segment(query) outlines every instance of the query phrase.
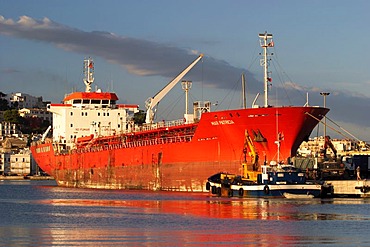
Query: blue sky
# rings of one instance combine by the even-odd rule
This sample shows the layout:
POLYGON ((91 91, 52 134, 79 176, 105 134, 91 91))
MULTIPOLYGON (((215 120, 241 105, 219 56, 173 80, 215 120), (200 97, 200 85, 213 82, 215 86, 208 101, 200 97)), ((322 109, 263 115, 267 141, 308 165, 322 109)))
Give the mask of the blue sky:
MULTIPOLYGON (((258 34, 267 31, 274 35, 273 60, 271 66, 273 82, 270 93, 270 104, 287 105, 304 105, 308 91, 310 105, 323 105, 323 98, 318 93, 324 91, 331 93, 327 100, 327 105, 331 110, 328 117, 362 140, 370 140, 370 89, 370 52, 368 46, 370 35, 368 31, 370 1, 363 0, 347 1, 334 0, 318 1, 273 0, 261 1, 210 1, 121 1, 115 0, 96 1, 0 0, 0 89, 4 93, 19 92, 28 93, 55 102, 61 101, 66 93, 76 90, 84 90, 82 79, 82 60, 90 55, 95 61, 95 85, 105 90, 116 91, 121 103, 138 103, 143 110, 145 100, 156 93, 202 52, 206 57, 184 78, 194 81, 190 95, 193 100, 210 100, 219 104, 213 110, 240 107, 240 76, 243 71, 247 74, 248 104, 250 105, 257 92, 263 93, 262 78, 262 69, 259 65, 259 45, 258 34)), ((160 104, 158 118, 179 118, 183 109, 183 93, 179 84, 160 104)), ((329 128, 328 133, 336 138, 341 136, 329 128)))

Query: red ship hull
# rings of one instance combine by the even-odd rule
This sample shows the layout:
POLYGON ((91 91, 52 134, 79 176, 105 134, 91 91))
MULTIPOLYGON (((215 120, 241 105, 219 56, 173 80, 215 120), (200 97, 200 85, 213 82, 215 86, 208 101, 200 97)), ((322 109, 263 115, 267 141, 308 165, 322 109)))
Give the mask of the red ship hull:
POLYGON ((167 128, 161 128, 145 131, 96 139, 95 146, 82 145, 67 152, 58 152, 58 147, 52 143, 34 143, 31 147, 34 159, 43 170, 54 177, 60 186, 91 188, 118 189, 139 189, 181 191, 206 191, 205 185, 208 177, 218 172, 240 173, 241 162, 244 160, 245 134, 247 130, 259 157, 259 163, 274 161, 287 161, 290 157, 294 156, 301 142, 307 138, 318 123, 312 116, 321 120, 329 110, 321 107, 269 107, 265 108, 242 109, 203 113, 199 123, 188 124, 167 128))

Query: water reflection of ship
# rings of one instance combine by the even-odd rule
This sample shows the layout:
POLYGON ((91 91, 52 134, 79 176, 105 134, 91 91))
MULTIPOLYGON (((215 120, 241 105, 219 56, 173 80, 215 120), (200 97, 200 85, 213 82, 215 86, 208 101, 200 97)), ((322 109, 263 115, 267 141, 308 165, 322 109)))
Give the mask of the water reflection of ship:
MULTIPOLYGON (((306 232, 300 232, 309 221, 350 221, 363 219, 366 223, 366 213, 363 217, 349 213, 342 208, 334 207, 338 210, 322 211, 324 204, 340 205, 345 204, 367 204, 366 200, 343 199, 291 201, 280 199, 245 199, 213 198, 200 194, 168 193, 164 192, 154 193, 148 192, 138 193, 133 191, 123 192, 101 193, 94 191, 85 190, 83 198, 77 199, 66 198, 62 199, 36 200, 35 203, 51 205, 53 210, 45 213, 52 223, 44 225, 40 228, 32 230, 33 236, 37 236, 37 242, 40 246, 45 245, 75 245, 79 244, 102 245, 112 242, 130 244, 138 246, 148 243, 164 246, 175 245, 180 242, 184 245, 189 245, 223 243, 226 239, 228 245, 236 243, 243 245, 248 245, 271 246, 271 238, 282 244, 307 243, 307 238, 316 238, 317 234, 311 235, 306 232), (116 199, 94 199, 99 197, 111 197, 116 199), (128 199, 117 199, 119 197, 128 197, 128 199), (297 224, 304 227, 296 229, 297 224), (99 225, 93 225, 96 221, 99 225)), ((321 223, 311 223, 315 225, 321 223)))
MULTIPOLYGON (((145 211, 146 213, 161 214, 165 213, 167 214, 190 215, 197 217, 215 218, 234 219, 276 220, 278 216, 273 213, 270 213, 271 209, 270 206, 271 202, 267 200, 221 200, 206 200, 194 198, 194 199, 185 198, 185 200, 173 200, 169 199, 163 200, 114 200, 64 199, 42 200, 38 202, 38 203, 56 206, 91 207, 116 207, 129 209, 133 211, 145 211)), ((289 216, 287 215, 279 217, 281 219, 289 216)), ((272 203, 279 205, 276 201, 272 203)))

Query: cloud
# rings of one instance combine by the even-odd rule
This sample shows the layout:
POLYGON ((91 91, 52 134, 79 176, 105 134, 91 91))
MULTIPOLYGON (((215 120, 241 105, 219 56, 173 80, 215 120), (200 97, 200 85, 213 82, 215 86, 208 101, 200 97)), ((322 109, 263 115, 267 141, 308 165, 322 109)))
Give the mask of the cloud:
MULTIPOLYGON (((0 34, 54 44, 57 47, 68 51, 99 56, 112 63, 118 64, 122 66, 130 73, 141 76, 161 76, 172 78, 176 75, 196 58, 199 52, 194 50, 188 50, 168 45, 141 39, 121 36, 108 32, 97 31, 87 32, 59 24, 47 18, 41 20, 37 20, 27 16, 21 16, 17 22, 0 16, 0 34)), ((202 77, 202 70, 191 71, 193 80, 203 80, 204 84, 218 88, 232 88, 234 80, 243 72, 243 69, 235 67, 224 61, 205 56, 204 60, 207 78, 202 77)), ((252 74, 249 73, 247 80, 251 82, 256 82, 252 74)))
POLYGON ((21 71, 17 69, 11 68, 5 68, 0 71, 4 74, 11 74, 20 73, 21 71))

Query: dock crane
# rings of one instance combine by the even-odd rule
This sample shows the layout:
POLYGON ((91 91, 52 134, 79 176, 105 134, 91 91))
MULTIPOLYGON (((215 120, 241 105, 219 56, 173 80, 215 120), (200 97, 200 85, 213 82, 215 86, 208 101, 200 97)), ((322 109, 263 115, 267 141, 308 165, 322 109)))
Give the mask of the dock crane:
POLYGON ((197 59, 196 59, 186 68, 178 75, 171 81, 160 91, 154 96, 147 99, 145 103, 147 111, 146 112, 146 124, 153 123, 154 117, 154 113, 153 109, 176 84, 203 58, 204 54, 200 54, 197 59))

